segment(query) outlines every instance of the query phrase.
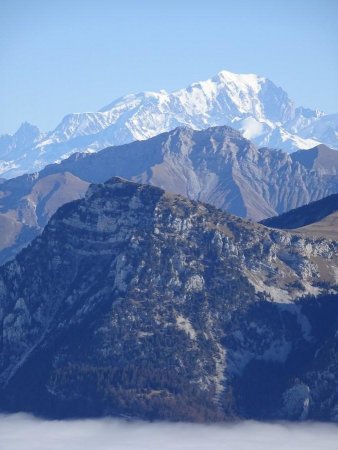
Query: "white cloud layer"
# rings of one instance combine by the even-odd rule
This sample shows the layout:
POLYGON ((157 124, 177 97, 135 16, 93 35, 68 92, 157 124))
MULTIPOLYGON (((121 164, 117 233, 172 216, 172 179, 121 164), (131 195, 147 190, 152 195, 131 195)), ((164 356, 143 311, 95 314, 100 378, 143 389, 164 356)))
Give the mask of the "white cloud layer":
POLYGON ((83 420, 71 421, 46 421, 22 414, 0 416, 0 448, 4 450, 134 450, 283 450, 337 450, 338 436, 338 425, 331 424, 309 423, 294 424, 284 423, 264 423, 247 421, 236 424, 216 425, 175 424, 165 423, 130 422, 113 419, 83 420))

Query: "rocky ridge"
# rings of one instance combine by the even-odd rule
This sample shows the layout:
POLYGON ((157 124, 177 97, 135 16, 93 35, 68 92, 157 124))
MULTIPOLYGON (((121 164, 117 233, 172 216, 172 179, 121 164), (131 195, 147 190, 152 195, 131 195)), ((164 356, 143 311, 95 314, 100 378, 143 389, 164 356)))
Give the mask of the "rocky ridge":
POLYGON ((3 231, 0 241, 0 263, 7 261, 41 231, 57 208, 67 202, 83 196, 90 182, 101 183, 113 176, 119 176, 139 182, 152 184, 168 191, 206 202, 240 216, 258 220, 282 213, 293 208, 338 192, 338 152, 322 146, 306 152, 307 158, 302 157, 304 152, 296 152, 291 155, 276 150, 257 148, 237 131, 227 127, 216 127, 198 131, 183 127, 145 141, 141 141, 114 148, 109 148, 95 154, 76 154, 61 163, 48 166, 41 172, 12 179, 0 184, 0 226, 3 231))

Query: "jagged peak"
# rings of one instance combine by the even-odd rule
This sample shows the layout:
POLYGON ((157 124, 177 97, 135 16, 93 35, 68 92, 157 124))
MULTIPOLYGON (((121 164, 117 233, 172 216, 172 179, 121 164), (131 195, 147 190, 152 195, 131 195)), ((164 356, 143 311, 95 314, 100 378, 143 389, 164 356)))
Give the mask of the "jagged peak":
POLYGON ((17 131, 15 132, 15 136, 21 135, 28 132, 34 132, 35 134, 39 134, 40 132, 39 128, 35 125, 32 124, 27 121, 23 121, 17 131))

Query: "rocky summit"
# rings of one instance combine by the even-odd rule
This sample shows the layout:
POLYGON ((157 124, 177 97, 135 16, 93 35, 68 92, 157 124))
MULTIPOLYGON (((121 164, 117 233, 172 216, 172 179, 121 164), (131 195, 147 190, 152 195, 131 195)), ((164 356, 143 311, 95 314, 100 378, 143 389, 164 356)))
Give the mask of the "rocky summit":
POLYGON ((12 261, 0 268, 0 407, 2 411, 28 411, 51 417, 83 417, 108 415, 176 420, 214 421, 240 417, 259 419, 305 419, 338 420, 337 297, 337 249, 332 241, 312 239, 265 227, 228 214, 209 205, 166 192, 159 188, 113 178, 103 184, 91 185, 85 197, 60 207, 41 234, 12 261))

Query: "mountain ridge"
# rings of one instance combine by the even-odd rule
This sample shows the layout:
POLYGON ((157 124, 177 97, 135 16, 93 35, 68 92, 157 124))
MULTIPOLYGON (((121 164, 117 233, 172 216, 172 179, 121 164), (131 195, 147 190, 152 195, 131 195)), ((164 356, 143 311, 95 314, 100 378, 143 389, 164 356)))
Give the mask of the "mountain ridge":
POLYGON ((122 144, 137 140, 143 140, 185 124, 196 129, 227 125, 242 131, 245 137, 252 140, 259 146, 282 148, 288 151, 293 151, 300 148, 311 148, 322 142, 334 148, 338 148, 337 128, 338 124, 338 115, 326 115, 321 112, 301 107, 297 108, 285 92, 266 78, 255 75, 240 75, 221 70, 218 75, 208 80, 194 83, 186 88, 169 93, 165 91, 131 94, 119 98, 97 112, 68 114, 52 132, 39 134, 27 147, 16 144, 16 136, 0 136, 0 175, 7 178, 41 169, 46 165, 66 158, 77 151, 84 152, 95 152, 109 146, 122 144))
POLYGON ((40 233, 57 206, 83 196, 90 182, 101 183, 113 176, 119 176, 135 181, 159 186, 167 191, 183 195, 190 198, 207 202, 242 217, 248 217, 257 221, 296 207, 338 191, 338 177, 334 170, 334 159, 338 163, 338 152, 325 149, 325 158, 321 157, 322 149, 307 150, 313 161, 309 167, 297 156, 298 152, 289 155, 280 151, 265 149, 258 149, 237 131, 227 127, 216 127, 199 131, 195 131, 187 127, 181 127, 175 130, 158 135, 146 141, 140 141, 113 148, 108 148, 93 154, 76 153, 59 164, 50 165, 38 173, 11 179, 0 184, 0 227, 5 230, 11 224, 12 243, 0 243, 0 262, 2 263, 12 256, 34 236, 40 233), (329 164, 323 164, 328 154, 329 164), (51 196, 48 202, 46 210, 45 199, 51 196), (58 192, 63 194, 55 201, 58 192))
POLYGON ((289 211, 279 216, 266 219, 260 222, 264 225, 273 228, 288 230, 311 236, 321 236, 327 239, 333 239, 338 241, 338 194, 333 194, 329 196, 300 207, 289 211))

